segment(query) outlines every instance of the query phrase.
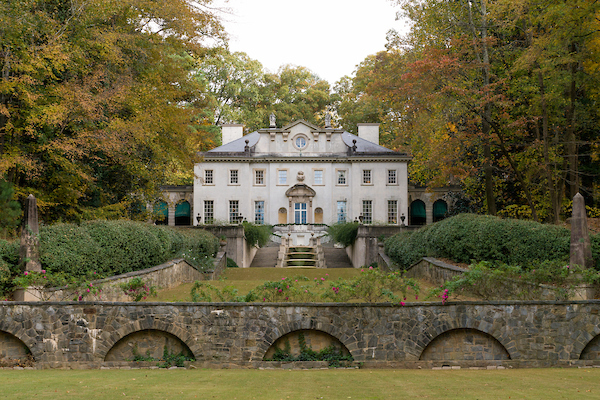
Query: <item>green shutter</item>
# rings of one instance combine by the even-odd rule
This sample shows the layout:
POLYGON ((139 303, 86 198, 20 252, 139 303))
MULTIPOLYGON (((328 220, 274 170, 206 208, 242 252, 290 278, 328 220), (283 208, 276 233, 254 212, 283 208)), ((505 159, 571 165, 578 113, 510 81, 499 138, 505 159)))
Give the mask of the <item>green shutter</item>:
POLYGON ((422 201, 418 200, 415 200, 411 205, 411 216, 414 218, 426 218, 426 214, 425 205, 422 201))
POLYGON ((175 211, 175 217, 188 217, 191 215, 190 208, 190 204, 186 201, 185 201, 178 204, 177 205, 175 211))

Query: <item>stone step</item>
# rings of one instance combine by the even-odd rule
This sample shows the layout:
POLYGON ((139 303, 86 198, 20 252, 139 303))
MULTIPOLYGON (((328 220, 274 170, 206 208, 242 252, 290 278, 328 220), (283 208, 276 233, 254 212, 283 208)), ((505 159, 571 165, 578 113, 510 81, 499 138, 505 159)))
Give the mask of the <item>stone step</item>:
POLYGON ((325 262, 327 268, 353 268, 352 264, 347 254, 346 255, 346 250, 342 248, 325 247, 323 248, 324 252, 325 262))
POLYGON ((276 266, 279 247, 263 247, 258 250, 250 266, 252 268, 266 267, 270 267, 274 268, 276 266))

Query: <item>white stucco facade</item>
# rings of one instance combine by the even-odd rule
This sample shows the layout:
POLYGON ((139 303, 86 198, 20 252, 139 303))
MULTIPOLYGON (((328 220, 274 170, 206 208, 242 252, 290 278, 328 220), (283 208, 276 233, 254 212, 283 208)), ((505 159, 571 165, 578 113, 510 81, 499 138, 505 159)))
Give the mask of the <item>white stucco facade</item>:
POLYGON ((363 216, 364 223, 400 224, 400 215, 408 216, 408 188, 407 167, 410 157, 403 153, 395 152, 378 145, 378 124, 359 124, 359 137, 338 129, 318 127, 304 121, 297 121, 282 128, 270 127, 241 137, 242 128, 239 124, 224 127, 224 145, 201 154, 204 160, 195 165, 193 224, 198 224, 196 216, 201 215, 200 223, 221 222, 232 222, 241 217, 251 222, 271 224, 286 223, 334 223, 344 218, 347 222, 363 216))

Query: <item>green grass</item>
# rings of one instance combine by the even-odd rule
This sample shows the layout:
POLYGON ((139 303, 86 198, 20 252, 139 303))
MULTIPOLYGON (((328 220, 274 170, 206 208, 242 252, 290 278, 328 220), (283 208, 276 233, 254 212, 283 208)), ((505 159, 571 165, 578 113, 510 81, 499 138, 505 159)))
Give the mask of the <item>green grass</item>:
MULTIPOLYGON (((211 281, 209 283, 222 290, 225 286, 232 286, 238 289, 238 293, 244 294, 268 281, 277 281, 284 277, 305 276, 312 280, 323 277, 329 280, 336 280, 339 278, 349 279, 360 275, 360 269, 348 268, 324 269, 314 269, 294 268, 290 269, 278 268, 228 268, 224 273, 219 280, 211 281)), ((167 302, 176 301, 191 301, 190 291, 193 283, 183 284, 171 289, 159 290, 158 297, 151 297, 145 301, 163 301, 167 302)))
POLYGON ((464 399, 468 400, 483 399, 598 399, 600 395, 600 369, 572 369, 474 370, 443 371, 423 370, 313 370, 309 371, 261 370, 92 370, 85 371, 47 370, 22 371, 0 370, 0 386, 3 399, 111 399, 123 398, 146 399, 216 399, 239 400, 320 399, 464 399))

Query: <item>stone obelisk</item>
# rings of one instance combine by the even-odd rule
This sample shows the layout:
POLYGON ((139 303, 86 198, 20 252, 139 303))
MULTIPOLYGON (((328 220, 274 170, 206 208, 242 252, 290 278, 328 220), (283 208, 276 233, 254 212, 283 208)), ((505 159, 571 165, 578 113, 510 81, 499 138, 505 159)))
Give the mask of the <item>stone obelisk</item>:
POLYGON ((24 213, 20 242, 20 255, 21 267, 23 271, 41 271, 40 257, 39 252, 39 235, 38 212, 36 198, 30 193, 25 202, 24 213))

